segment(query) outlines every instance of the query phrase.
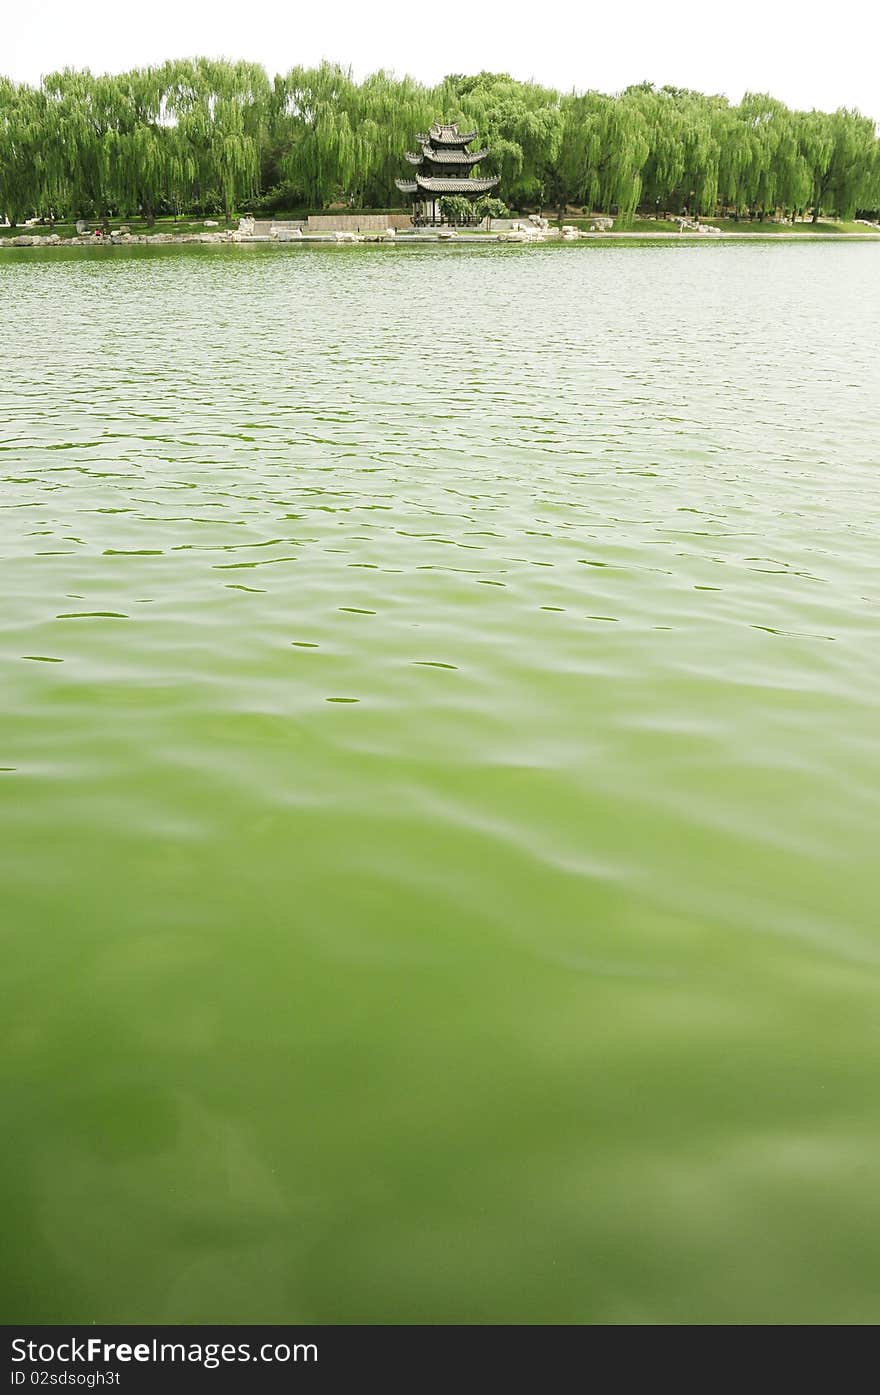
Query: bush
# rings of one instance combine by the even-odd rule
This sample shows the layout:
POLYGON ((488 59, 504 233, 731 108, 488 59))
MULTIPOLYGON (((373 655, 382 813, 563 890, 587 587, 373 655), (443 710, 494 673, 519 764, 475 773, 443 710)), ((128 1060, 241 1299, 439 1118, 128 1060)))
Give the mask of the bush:
POLYGON ((303 207, 305 202, 302 191, 290 181, 283 181, 268 190, 263 194, 249 202, 249 207, 255 212, 275 213, 303 207))
POLYGON ((494 197, 484 196, 478 200, 475 206, 475 213, 480 220, 487 219, 490 226, 492 218, 503 218, 509 216, 509 210, 502 200, 494 197))
POLYGON ((459 225, 470 221, 472 216, 472 202, 462 195, 449 195, 440 198, 440 208, 443 219, 448 223, 455 225, 459 225))

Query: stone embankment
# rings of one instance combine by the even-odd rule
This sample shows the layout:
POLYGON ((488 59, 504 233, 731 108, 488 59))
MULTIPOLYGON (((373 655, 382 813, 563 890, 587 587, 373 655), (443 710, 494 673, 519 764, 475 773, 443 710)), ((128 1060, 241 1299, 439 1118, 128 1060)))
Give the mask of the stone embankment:
POLYGON ((0 246, 25 247, 90 246, 153 244, 215 243, 241 242, 243 236, 237 229, 228 231, 180 234, 162 233, 148 234, 112 233, 108 236, 97 237, 86 233, 65 238, 53 233, 48 235, 24 234, 0 239, 0 246))

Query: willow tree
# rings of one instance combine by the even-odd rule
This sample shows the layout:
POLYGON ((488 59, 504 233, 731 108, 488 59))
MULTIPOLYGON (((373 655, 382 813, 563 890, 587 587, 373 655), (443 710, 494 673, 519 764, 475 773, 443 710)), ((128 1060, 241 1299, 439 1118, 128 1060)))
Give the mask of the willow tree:
POLYGON ((162 70, 165 112, 173 131, 174 153, 170 165, 177 198, 204 207, 215 204, 228 220, 239 202, 252 198, 258 190, 260 152, 266 121, 270 89, 265 70, 258 65, 197 59, 170 63, 162 70))
POLYGON ((85 215, 95 214, 106 222, 112 212, 127 215, 142 209, 149 219, 168 184, 169 136, 163 121, 163 89, 159 70, 145 69, 114 76, 95 77, 86 70, 57 72, 44 80, 42 94, 46 103, 46 140, 43 148, 47 186, 65 187, 70 212, 85 215))
POLYGON ((863 195, 862 206, 862 212, 871 212, 876 216, 880 211, 880 137, 874 140, 873 154, 870 161, 865 183, 865 191, 863 195))
POLYGON ((116 140, 120 111, 119 89, 113 78, 95 77, 87 70, 65 70, 44 78, 43 90, 47 103, 47 159, 52 168, 63 173, 68 189, 70 211, 78 216, 96 215, 106 224, 118 192, 117 181, 121 174, 116 140))
POLYGON ((29 217, 41 214, 51 216, 64 197, 63 182, 52 161, 52 144, 49 138, 47 106, 43 92, 0 78, 0 217, 5 216, 13 226, 29 217))
POLYGON ((356 90, 356 103, 353 115, 356 144, 354 177, 347 189, 356 205, 380 207, 398 199, 394 180, 400 176, 404 152, 412 147, 415 134, 429 127, 434 115, 430 92, 407 76, 401 79, 381 70, 367 78, 356 90))
POLYGON ((797 114, 797 138, 809 180, 814 223, 823 210, 836 213, 843 217, 851 217, 859 206, 864 207, 872 189, 876 164, 877 139, 874 123, 854 110, 840 109, 831 114, 814 111, 797 114))
POLYGON ((445 120, 458 120, 462 128, 475 129, 490 152, 484 168, 500 176, 505 196, 515 204, 542 204, 546 193, 547 171, 553 167, 558 157, 563 125, 557 92, 533 83, 518 82, 508 75, 484 72, 470 77, 456 75, 447 77, 434 94, 437 118, 445 120))
POLYGON ((689 92, 683 96, 683 106, 685 129, 685 167, 682 194, 687 194, 686 205, 692 214, 702 215, 714 212, 718 197, 720 158, 720 127, 726 102, 723 98, 706 97, 699 93, 689 92))
POLYGON ((838 109, 830 118, 832 145, 830 161, 824 178, 822 196, 829 198, 834 211, 842 218, 851 218, 858 207, 863 204, 872 186, 876 145, 875 124, 855 110, 838 109))
POLYGON ((588 98, 572 95, 562 100, 560 111, 560 136, 554 158, 545 165, 544 190, 546 201, 555 207, 560 219, 570 203, 582 204, 592 197, 592 189, 587 190, 590 179, 589 166, 598 156, 592 125, 593 102, 592 95, 588 98))
POLYGON ((294 197, 315 208, 340 199, 357 206, 382 206, 397 198, 393 180, 400 175, 404 152, 412 146, 415 133, 430 123, 433 111, 428 91, 410 79, 399 79, 383 71, 377 72, 358 85, 348 70, 326 63, 314 69, 296 68, 275 81, 275 109, 271 132, 274 165, 290 187, 294 197))
POLYGON ((738 215, 746 211, 763 215, 778 208, 793 212, 804 207, 810 192, 809 175, 798 143, 795 116, 782 103, 764 94, 746 94, 740 106, 731 111, 722 133, 719 190, 724 203, 733 205, 738 215))
POLYGON ((681 104, 677 102, 669 91, 656 91, 650 83, 644 83, 639 86, 626 89, 621 99, 640 112, 645 124, 648 147, 647 157, 641 171, 641 205, 649 211, 661 213, 675 206, 677 193, 684 187, 686 176, 686 131, 687 115, 681 104))
POLYGON ((118 136, 118 157, 121 163, 120 175, 117 181, 117 192, 121 211, 129 214, 140 211, 149 223, 153 223, 157 207, 168 197, 170 181, 171 136, 166 119, 162 73, 158 68, 136 69, 115 79, 120 91, 122 115, 118 136))
POLYGON ((562 136, 555 167, 556 185, 570 201, 594 209, 610 212, 615 211, 623 221, 629 220, 638 203, 641 190, 641 173, 649 152, 646 122, 637 107, 596 92, 568 97, 562 103, 562 136))
POLYGON ((351 117, 355 104, 355 87, 350 70, 323 62, 317 69, 295 68, 275 80, 275 129, 280 135, 284 148, 280 163, 284 175, 309 207, 320 207, 343 192, 353 174, 356 155, 351 117))

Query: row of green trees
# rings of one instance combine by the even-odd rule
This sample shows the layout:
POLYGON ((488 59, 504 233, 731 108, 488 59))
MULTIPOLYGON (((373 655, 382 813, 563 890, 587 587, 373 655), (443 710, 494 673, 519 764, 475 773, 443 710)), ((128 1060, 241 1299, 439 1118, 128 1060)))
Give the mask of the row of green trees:
POLYGON ((272 81, 259 65, 195 59, 108 76, 68 70, 47 76, 37 88, 0 79, 0 213, 15 223, 35 215, 48 219, 218 212, 230 216, 235 209, 321 208, 335 202, 378 208, 401 205, 394 181, 405 169, 402 154, 433 119, 454 120, 476 130, 492 152, 484 167, 501 175, 500 193, 511 207, 563 209, 574 206, 613 212, 625 220, 637 210, 762 215, 774 210, 846 216, 880 207, 880 143, 873 121, 852 110, 795 112, 767 95, 747 95, 737 107, 721 97, 643 83, 613 97, 595 91, 568 94, 494 73, 449 76, 435 89, 379 72, 359 83, 342 67, 295 68, 272 81))

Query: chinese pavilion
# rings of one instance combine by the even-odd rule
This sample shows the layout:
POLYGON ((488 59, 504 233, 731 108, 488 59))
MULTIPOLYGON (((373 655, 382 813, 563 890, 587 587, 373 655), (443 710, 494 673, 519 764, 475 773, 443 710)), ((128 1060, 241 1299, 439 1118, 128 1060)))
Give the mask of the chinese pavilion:
POLYGON ((496 187, 501 176, 473 178, 473 168, 490 153, 486 147, 470 153, 466 147, 477 137, 477 132, 461 133, 457 124, 434 123, 428 132, 415 136, 421 148, 418 153, 407 152, 405 158, 415 169, 414 178, 395 180, 397 189, 413 198, 413 221, 418 223, 443 221, 438 215, 438 202, 445 195, 464 196, 473 202, 496 187))

